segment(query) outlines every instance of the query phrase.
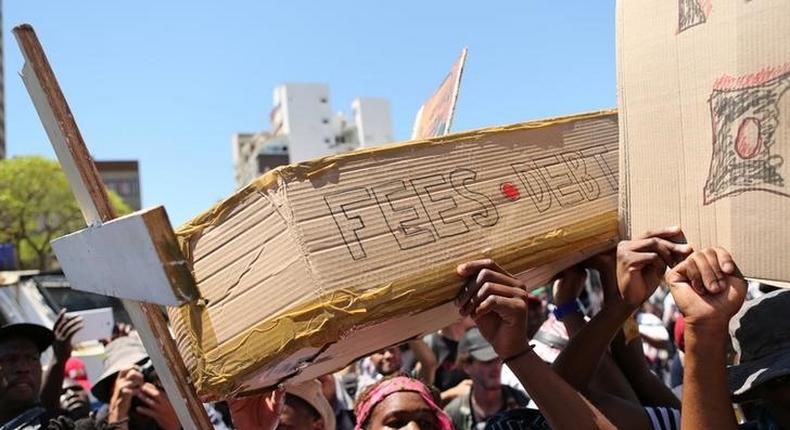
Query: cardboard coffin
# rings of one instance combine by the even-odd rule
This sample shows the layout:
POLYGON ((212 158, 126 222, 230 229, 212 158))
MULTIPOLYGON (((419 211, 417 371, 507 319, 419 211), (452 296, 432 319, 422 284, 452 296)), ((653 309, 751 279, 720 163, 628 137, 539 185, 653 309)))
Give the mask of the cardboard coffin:
POLYGON ((746 276, 773 281, 790 281, 790 224, 787 220, 790 209, 790 25, 790 2, 783 0, 737 1, 688 0, 642 2, 622 0, 618 2, 617 25, 618 86, 621 142, 623 220, 633 234, 664 226, 681 225, 692 244, 699 246, 719 245, 729 249, 746 276))
POLYGON ((526 277, 530 284, 544 282, 557 271, 615 243, 617 236, 618 125, 614 110, 498 127, 364 150, 279 168, 261 177, 177 231, 185 255, 190 262, 202 299, 195 304, 169 309, 177 343, 197 389, 204 399, 225 397, 273 385, 286 379, 297 382, 336 370, 359 357, 448 324, 458 318, 452 302, 464 282, 455 275, 458 263, 490 256, 514 274, 533 268, 526 277))

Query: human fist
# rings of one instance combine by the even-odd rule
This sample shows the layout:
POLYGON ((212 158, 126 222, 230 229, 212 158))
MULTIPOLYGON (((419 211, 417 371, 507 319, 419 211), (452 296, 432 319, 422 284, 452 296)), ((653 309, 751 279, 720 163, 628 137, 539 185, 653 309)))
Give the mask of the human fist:
POLYGON ((461 316, 471 315, 483 335, 491 344, 499 356, 503 358, 511 357, 524 351, 528 344, 527 331, 528 294, 525 285, 491 260, 487 259, 470 262, 457 266, 457 275, 469 279, 456 302, 460 309, 461 316))
POLYGON ((688 257, 667 274, 667 281, 678 308, 684 316, 686 326, 703 325, 711 325, 715 328, 725 330, 729 321, 740 309, 745 299, 747 284, 728 251, 719 247, 714 247, 695 252, 688 257))
POLYGON ((685 238, 679 227, 670 227, 659 231, 646 233, 641 239, 619 242, 617 250, 617 275, 619 295, 623 306, 629 310, 633 311, 652 295, 660 283, 668 267, 672 267, 683 260, 692 250, 690 245, 676 242, 685 242, 685 238))

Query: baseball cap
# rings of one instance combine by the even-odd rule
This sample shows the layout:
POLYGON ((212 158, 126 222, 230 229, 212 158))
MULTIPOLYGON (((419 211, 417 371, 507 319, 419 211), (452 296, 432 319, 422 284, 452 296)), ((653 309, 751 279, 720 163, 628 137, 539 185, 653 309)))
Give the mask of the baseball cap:
POLYGON ((790 374, 790 318, 787 318, 787 313, 790 308, 790 290, 778 290, 746 302, 739 312, 730 320, 729 329, 736 355, 736 364, 728 368, 728 379, 730 390, 736 400, 743 400, 753 393, 753 389, 771 380, 790 374))
POLYGON ((470 354, 475 360, 485 362, 490 361, 498 357, 494 349, 482 335, 477 327, 473 327, 467 331, 459 343, 458 348, 459 354, 470 354))
POLYGON ((321 417, 324 423, 324 430, 335 430, 336 424, 336 419, 332 408, 324 396, 321 389, 321 383, 317 380, 311 380, 303 383, 286 386, 286 393, 300 398, 306 402, 315 409, 321 417))
POLYGON ((65 367, 65 377, 69 378, 73 380, 83 387, 86 391, 90 391, 91 385, 87 375, 86 367, 83 361, 75 357, 70 357, 67 361, 65 367))

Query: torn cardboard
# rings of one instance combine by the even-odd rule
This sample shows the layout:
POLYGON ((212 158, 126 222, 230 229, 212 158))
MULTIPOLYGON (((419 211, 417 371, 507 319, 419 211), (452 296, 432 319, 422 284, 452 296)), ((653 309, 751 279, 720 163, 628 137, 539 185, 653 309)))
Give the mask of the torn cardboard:
POLYGON ((463 283, 454 270, 459 263, 490 256, 514 274, 531 268, 530 283, 540 282, 574 262, 613 245, 617 238, 617 118, 614 110, 479 130, 432 139, 366 149, 275 169, 178 230, 183 252, 190 262, 203 301, 169 310, 175 337, 197 389, 204 399, 224 397, 269 386, 287 379, 298 382, 342 367, 360 356, 448 324, 458 317, 452 301, 463 283))
POLYGON ((790 281, 789 253, 790 227, 786 219, 790 209, 790 45, 790 2, 779 0, 728 2, 705 0, 681 0, 672 2, 618 1, 617 31, 618 83, 622 153, 621 180, 623 224, 630 234, 671 225, 680 225, 695 246, 719 245, 729 249, 745 275, 775 281, 790 281))

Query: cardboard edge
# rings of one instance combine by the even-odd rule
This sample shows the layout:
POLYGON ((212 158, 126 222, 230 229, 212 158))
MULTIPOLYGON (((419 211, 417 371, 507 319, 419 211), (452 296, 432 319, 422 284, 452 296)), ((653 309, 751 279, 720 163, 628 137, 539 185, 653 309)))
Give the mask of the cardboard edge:
MULTIPOLYGON (((627 120, 623 111, 618 117, 618 129, 619 137, 618 141, 619 153, 619 187, 618 206, 619 226, 620 236, 624 239, 631 238, 632 233, 631 229, 630 214, 630 196, 629 192, 630 188, 629 163, 629 156, 628 147, 625 143, 627 138, 627 120)), ((617 90, 617 97, 618 107, 624 106, 626 98, 623 82, 622 44, 624 28, 622 23, 624 11, 623 0, 616 0, 615 22, 615 38, 617 90)))
POLYGON ((144 213, 142 217, 168 280, 173 290, 174 294, 184 302, 197 300, 200 296, 195 280, 183 255, 165 209, 163 206, 157 206, 144 213))

